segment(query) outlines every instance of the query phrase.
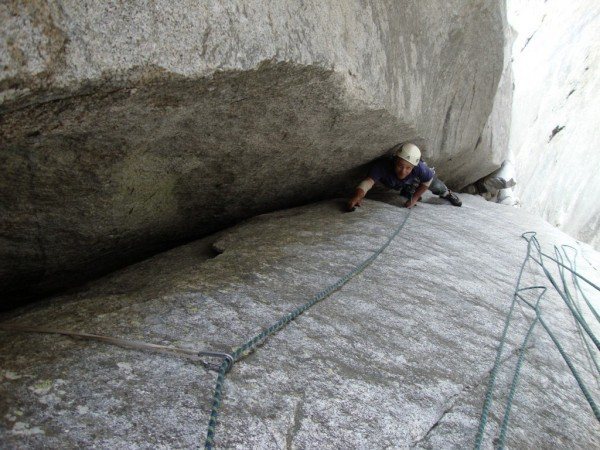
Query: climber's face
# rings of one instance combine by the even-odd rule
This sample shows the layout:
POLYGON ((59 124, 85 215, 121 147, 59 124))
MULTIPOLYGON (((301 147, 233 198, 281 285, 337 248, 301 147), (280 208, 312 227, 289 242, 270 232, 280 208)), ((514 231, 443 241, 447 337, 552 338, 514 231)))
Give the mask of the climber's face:
POLYGON ((395 170, 397 177, 401 180, 407 177, 411 172, 414 167, 414 165, 403 159, 399 158, 397 158, 395 164, 395 170))

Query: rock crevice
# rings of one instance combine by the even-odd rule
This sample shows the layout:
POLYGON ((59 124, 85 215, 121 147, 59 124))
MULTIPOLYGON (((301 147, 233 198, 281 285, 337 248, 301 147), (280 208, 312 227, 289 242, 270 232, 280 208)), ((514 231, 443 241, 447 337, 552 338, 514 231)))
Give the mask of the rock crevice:
MULTIPOLYGON (((490 91, 478 88, 497 84, 503 60, 503 2, 479 0, 466 6, 462 1, 445 2, 443 7, 425 2, 401 4, 379 1, 310 2, 299 8, 296 2, 231 1, 217 5, 158 2, 150 9, 134 3, 112 7, 107 4, 57 2, 46 8, 21 5, 20 0, 0 8, 0 50, 5 61, 0 72, 0 200, 0 287, 15 300, 75 284, 257 214, 350 192, 364 173, 365 165, 400 142, 412 140, 422 147, 427 160, 453 188, 469 183, 490 172, 461 168, 459 161, 472 149, 492 108, 495 85, 490 91), (454 99, 451 117, 443 125, 449 99, 454 99)), ((487 148, 468 160, 488 161, 487 148)))

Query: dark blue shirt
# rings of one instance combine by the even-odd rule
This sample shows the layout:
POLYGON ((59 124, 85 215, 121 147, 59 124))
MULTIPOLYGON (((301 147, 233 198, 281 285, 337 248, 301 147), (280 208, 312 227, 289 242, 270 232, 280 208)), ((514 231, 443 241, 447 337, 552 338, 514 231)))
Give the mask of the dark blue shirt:
POLYGON ((407 177, 401 180, 397 177, 393 158, 387 157, 383 157, 376 160, 370 168, 369 177, 389 188, 399 190, 405 185, 417 185, 421 183, 426 183, 432 180, 434 176, 434 171, 427 166, 422 160, 415 166, 407 177))

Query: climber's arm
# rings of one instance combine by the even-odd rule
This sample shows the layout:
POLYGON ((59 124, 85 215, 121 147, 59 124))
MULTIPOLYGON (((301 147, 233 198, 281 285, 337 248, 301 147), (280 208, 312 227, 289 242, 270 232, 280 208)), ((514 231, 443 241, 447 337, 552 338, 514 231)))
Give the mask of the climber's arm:
POLYGON ((360 207, 362 201, 366 194, 373 186, 375 182, 372 178, 368 177, 362 181, 356 189, 355 193, 348 203, 348 209, 351 210, 356 207, 360 207))
POLYGON ((428 183, 421 183, 417 188, 413 195, 411 200, 410 200, 405 203, 405 207, 410 208, 414 206, 422 195, 426 192, 431 182, 426 182, 428 183))

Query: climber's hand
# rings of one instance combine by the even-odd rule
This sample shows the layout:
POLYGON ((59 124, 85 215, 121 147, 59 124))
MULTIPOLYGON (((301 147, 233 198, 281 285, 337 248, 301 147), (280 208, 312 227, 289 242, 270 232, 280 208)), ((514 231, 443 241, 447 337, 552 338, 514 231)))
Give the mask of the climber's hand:
POLYGON ((357 207, 361 207, 362 200, 363 199, 355 196, 348 202, 347 206, 347 210, 350 212, 354 211, 356 208, 357 207))
POLYGON ((403 205, 407 208, 412 208, 418 202, 415 200, 409 200, 403 205))

